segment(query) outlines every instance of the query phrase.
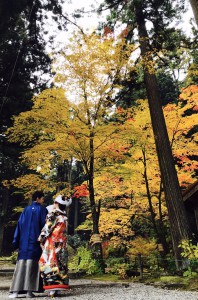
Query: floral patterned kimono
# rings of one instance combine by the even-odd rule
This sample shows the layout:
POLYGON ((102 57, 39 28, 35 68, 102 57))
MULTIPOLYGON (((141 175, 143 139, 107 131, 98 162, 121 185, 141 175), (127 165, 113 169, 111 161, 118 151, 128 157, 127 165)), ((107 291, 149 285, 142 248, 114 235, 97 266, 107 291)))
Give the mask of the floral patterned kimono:
POLYGON ((66 213, 58 209, 56 209, 47 215, 46 223, 42 230, 38 240, 40 241, 43 247, 43 251, 39 261, 39 265, 42 279, 43 279, 43 288, 48 291, 53 290, 64 290, 69 288, 69 284, 68 269, 67 265, 68 263, 67 240, 67 235, 66 231, 67 227, 67 220, 66 213))

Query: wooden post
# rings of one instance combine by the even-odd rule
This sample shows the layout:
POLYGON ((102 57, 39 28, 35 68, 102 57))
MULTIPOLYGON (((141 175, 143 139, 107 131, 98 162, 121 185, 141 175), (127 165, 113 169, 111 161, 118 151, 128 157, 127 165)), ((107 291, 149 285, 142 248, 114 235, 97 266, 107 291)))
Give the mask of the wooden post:
POLYGON ((140 277, 142 280, 143 276, 143 264, 141 254, 138 254, 138 261, 140 272, 140 277))

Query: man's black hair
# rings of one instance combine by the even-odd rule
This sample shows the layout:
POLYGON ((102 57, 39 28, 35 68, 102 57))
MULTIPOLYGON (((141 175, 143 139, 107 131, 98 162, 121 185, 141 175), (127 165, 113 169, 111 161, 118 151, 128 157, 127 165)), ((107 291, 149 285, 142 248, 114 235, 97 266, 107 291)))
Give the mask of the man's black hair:
POLYGON ((37 191, 33 193, 32 197, 32 201, 36 201, 37 197, 38 198, 40 199, 40 198, 44 197, 44 193, 41 191, 37 191))

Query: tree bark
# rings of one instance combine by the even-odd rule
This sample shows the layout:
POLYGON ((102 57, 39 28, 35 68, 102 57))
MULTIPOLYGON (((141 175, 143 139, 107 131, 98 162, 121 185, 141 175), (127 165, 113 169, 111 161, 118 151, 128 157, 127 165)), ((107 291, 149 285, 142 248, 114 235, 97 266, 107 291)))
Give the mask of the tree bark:
POLYGON ((196 0, 190 0, 190 2, 194 16, 197 26, 198 26, 198 1, 196 0))
POLYGON ((154 135, 157 153, 164 189, 170 224, 170 228, 174 253, 176 261, 177 268, 180 269, 183 263, 180 251, 179 245, 183 239, 190 239, 190 229, 187 218, 180 188, 174 163, 172 152, 169 140, 166 126, 161 103, 158 88, 156 77, 154 72, 152 56, 150 52, 149 37, 146 29, 145 20, 140 1, 138 1, 135 6, 135 12, 142 58, 144 65, 144 76, 150 112, 154 135))
POLYGON ((2 255, 3 247, 2 248, 3 244, 4 234, 4 229, 6 218, 8 211, 9 196, 9 192, 7 188, 2 189, 3 191, 2 196, 3 200, 2 205, 2 210, 0 216, 0 255, 2 255))
POLYGON ((77 234, 77 230, 76 229, 78 226, 78 206, 79 202, 78 204, 78 199, 75 199, 74 214, 74 234, 77 234))
POLYGON ((93 223, 93 233, 92 237, 99 237, 91 242, 92 254, 94 259, 98 260, 102 270, 104 271, 104 264, 102 254, 102 245, 99 236, 99 217, 100 207, 98 207, 98 211, 96 208, 93 179, 94 179, 94 134, 91 130, 90 135, 90 139, 89 143, 90 151, 90 163, 88 176, 89 188, 89 193, 91 210, 93 223))
POLYGON ((93 181, 94 177, 94 145, 93 141, 94 137, 94 135, 91 131, 90 136, 90 162, 88 178, 89 184, 89 193, 91 209, 92 214, 93 218, 93 234, 99 234, 99 230, 98 225, 99 218, 98 213, 96 209, 95 197, 94 192, 94 185, 93 181))
POLYGON ((166 239, 163 228, 164 228, 163 224, 163 222, 159 228, 159 221, 157 225, 157 223, 155 218, 155 214, 153 208, 152 201, 152 197, 150 191, 148 178, 147 173, 147 169, 146 154, 145 149, 142 149, 143 158, 144 170, 144 176, 146 188, 148 202, 149 206, 149 210, 151 215, 151 220, 155 234, 156 234, 157 242, 162 245, 163 249, 163 252, 160 252, 161 256, 164 256, 168 254, 169 250, 168 243, 167 245, 166 239))

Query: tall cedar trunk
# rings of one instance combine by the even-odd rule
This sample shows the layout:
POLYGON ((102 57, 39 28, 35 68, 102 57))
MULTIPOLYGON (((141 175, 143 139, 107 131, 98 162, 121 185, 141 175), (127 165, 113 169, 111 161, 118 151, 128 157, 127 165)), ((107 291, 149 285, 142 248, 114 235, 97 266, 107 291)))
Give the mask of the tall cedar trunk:
POLYGON ((193 11, 194 17, 197 25, 198 27, 198 1, 196 0, 190 0, 190 3, 193 11))
MULTIPOLYGON (((89 176, 88 181, 89 179, 89 193, 91 209, 93 225, 93 236, 95 235, 99 235, 99 210, 97 211, 96 207, 94 191, 94 185, 93 181, 94 177, 94 141, 93 143, 94 135, 92 131, 90 134, 90 159, 89 176)), ((104 265, 102 255, 102 245, 100 241, 95 241, 97 242, 92 243, 92 250, 93 258, 97 259, 101 267, 101 269, 104 269, 104 265)))
POLYGON ((169 217, 173 248, 176 261, 176 265, 179 270, 182 267, 183 263, 181 255, 181 251, 178 247, 182 240, 190 238, 190 232, 180 188, 175 167, 171 149, 166 126, 159 94, 156 77, 151 68, 153 61, 150 53, 149 40, 148 34, 146 29, 144 16, 140 2, 137 3, 135 8, 135 12, 137 25, 142 58, 145 63, 144 68, 144 75, 151 118, 155 140, 156 147, 163 184, 169 217))

